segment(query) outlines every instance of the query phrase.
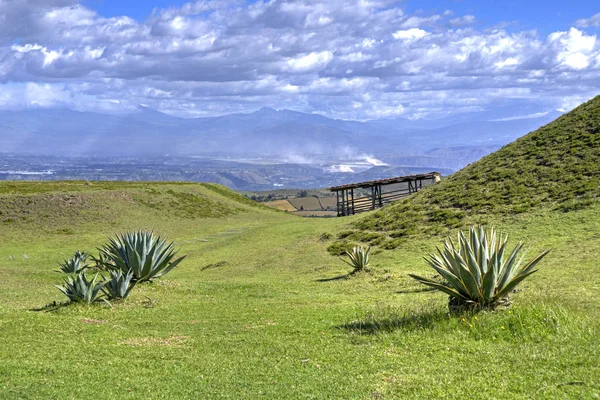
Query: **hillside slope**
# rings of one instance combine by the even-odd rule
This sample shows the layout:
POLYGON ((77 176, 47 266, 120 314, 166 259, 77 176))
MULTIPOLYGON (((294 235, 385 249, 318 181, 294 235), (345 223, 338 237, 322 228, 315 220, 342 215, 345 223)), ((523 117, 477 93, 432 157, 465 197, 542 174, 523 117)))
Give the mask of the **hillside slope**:
MULTIPOLYGON (((355 222, 349 231, 342 233, 339 238, 344 241, 363 241, 389 248, 396 247, 405 235, 418 233, 439 233, 445 228, 459 227, 469 222, 485 222, 493 216, 504 216, 545 209, 557 211, 568 211, 585 207, 595 202, 600 191, 600 95, 551 123, 521 138, 445 179, 439 184, 428 188, 406 200, 388 206, 355 222)), ((333 250, 341 248, 339 241, 333 250)))
MULTIPOLYGON (((168 222, 178 228, 213 225, 217 228, 224 221, 268 218, 273 214, 280 214, 267 207, 252 201, 233 191, 217 184, 122 182, 87 182, 79 181, 57 182, 17 182, 5 181, 0 183, 0 226, 4 237, 18 239, 27 236, 39 237, 45 235, 79 236, 89 232, 110 234, 123 229, 152 228, 161 226, 168 222)), ((274 218, 281 218, 285 215, 273 215, 274 218)))

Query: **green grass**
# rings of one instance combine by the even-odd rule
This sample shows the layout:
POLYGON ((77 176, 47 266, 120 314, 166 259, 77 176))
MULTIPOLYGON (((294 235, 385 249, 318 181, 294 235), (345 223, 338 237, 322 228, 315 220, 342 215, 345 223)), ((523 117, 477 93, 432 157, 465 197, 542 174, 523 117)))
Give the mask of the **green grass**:
POLYGON ((0 222, 0 398, 46 399, 51 398, 295 398, 318 399, 459 398, 596 398, 600 396, 600 360, 598 342, 600 335, 600 277, 597 260, 600 249, 600 205, 596 203, 567 213, 547 207, 520 214, 496 214, 488 218, 500 229, 534 244, 531 255, 544 248, 554 248, 537 273, 524 282, 511 310, 449 317, 445 295, 426 290, 406 274, 432 274, 421 257, 441 243, 441 236, 402 236, 402 245, 390 251, 374 250, 370 272, 346 276, 351 268, 326 251, 340 232, 348 231, 347 223, 359 223, 372 215, 334 219, 306 219, 258 206, 219 186, 190 184, 53 182, 29 184, 0 183, 0 222), (153 284, 138 284, 127 301, 112 305, 73 305, 48 311, 33 311, 63 298, 53 284, 61 283, 56 264, 79 248, 93 252, 108 236, 124 229, 150 228, 173 239, 188 258, 176 269, 153 284))
POLYGON ((542 208, 566 212, 582 209, 597 203, 600 192, 600 95, 555 121, 521 138, 462 170, 408 198, 361 219, 351 227, 352 234, 344 236, 331 250, 335 253, 352 245, 347 242, 364 242, 390 249, 400 246, 406 238, 418 235, 444 234, 455 228, 477 223, 486 223, 498 217, 533 212, 542 208))

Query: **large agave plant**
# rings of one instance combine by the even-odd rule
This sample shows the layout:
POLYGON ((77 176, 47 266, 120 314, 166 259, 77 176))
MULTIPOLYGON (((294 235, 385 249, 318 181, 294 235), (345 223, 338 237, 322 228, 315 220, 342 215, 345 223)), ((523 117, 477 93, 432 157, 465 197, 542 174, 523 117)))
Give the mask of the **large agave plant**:
POLYGON ((519 254, 523 247, 523 243, 519 242, 511 252, 507 250, 508 236, 498 235, 493 228, 486 231, 482 226, 470 228, 468 238, 462 231, 458 233, 458 240, 456 244, 449 238, 445 241, 443 250, 438 249, 438 254, 432 254, 426 259, 428 263, 442 278, 442 282, 410 274, 416 280, 450 295, 450 309, 467 307, 492 308, 504 304, 508 304, 508 294, 521 282, 526 278, 537 271, 535 267, 550 251, 545 251, 523 265, 525 253, 519 258, 519 254))
POLYGON ((348 261, 343 259, 341 259, 353 268, 355 272, 361 271, 367 269, 370 259, 370 247, 356 246, 350 251, 346 251, 346 256, 348 257, 348 261))
POLYGON ((93 303, 102 299, 103 297, 101 291, 105 284, 104 279, 101 274, 96 274, 90 282, 84 273, 80 273, 75 276, 69 275, 65 277, 63 286, 55 285, 62 293, 66 295, 71 302, 80 302, 93 303))
POLYGON ((128 232, 109 239, 109 243, 100 249, 100 259, 102 259, 108 269, 120 270, 124 274, 128 274, 133 271, 133 281, 140 282, 147 281, 161 277, 176 267, 186 256, 175 259, 176 252, 172 243, 167 243, 166 239, 156 236, 152 231, 138 231, 136 232, 128 232))
POLYGON ((88 254, 83 251, 76 251, 75 255, 71 259, 65 260, 59 264, 60 268, 59 272, 70 274, 77 274, 84 271, 86 269, 90 267, 87 262, 88 254))
POLYGON ((129 273, 125 274, 120 270, 111 270, 110 275, 103 288, 104 293, 106 294, 109 300, 116 300, 123 299, 127 298, 130 292, 133 288, 135 286, 135 282, 132 280, 133 276, 133 271, 129 271, 129 273))

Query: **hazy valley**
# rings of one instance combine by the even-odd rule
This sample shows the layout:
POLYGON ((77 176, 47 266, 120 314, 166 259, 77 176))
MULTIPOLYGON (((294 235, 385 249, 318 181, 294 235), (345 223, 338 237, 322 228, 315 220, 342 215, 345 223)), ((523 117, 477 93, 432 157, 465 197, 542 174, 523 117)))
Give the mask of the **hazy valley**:
POLYGON ((319 188, 351 182, 424 172, 435 170, 447 175, 486 155, 521 136, 551 121, 561 113, 544 111, 523 115, 524 110, 513 109, 479 112, 431 120, 391 119, 359 122, 330 119, 320 115, 265 108, 250 114, 235 114, 211 118, 182 119, 142 107, 135 114, 107 115, 61 109, 32 110, 0 113, 0 179, 26 180, 43 179, 190 181, 219 183, 238 190, 267 190, 275 188, 319 188))

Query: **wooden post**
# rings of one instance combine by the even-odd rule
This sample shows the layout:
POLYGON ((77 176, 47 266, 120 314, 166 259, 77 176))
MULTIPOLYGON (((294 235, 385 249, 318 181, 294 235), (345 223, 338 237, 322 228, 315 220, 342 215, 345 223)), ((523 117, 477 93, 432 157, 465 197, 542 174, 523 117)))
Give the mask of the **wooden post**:
POLYGON ((340 215, 340 204, 339 195, 339 191, 336 190, 336 200, 337 214, 338 218, 340 215))
POLYGON ((374 210, 376 205, 376 191, 375 186, 371 186, 371 189, 372 205, 371 209, 374 210))
POLYGON ((346 206, 347 211, 346 215, 351 215, 351 209, 350 196, 350 192, 347 188, 346 192, 347 206, 347 208, 346 206))
POLYGON ((354 190, 352 187, 351 191, 352 201, 352 212, 353 216, 355 214, 355 210, 354 195, 354 190))

